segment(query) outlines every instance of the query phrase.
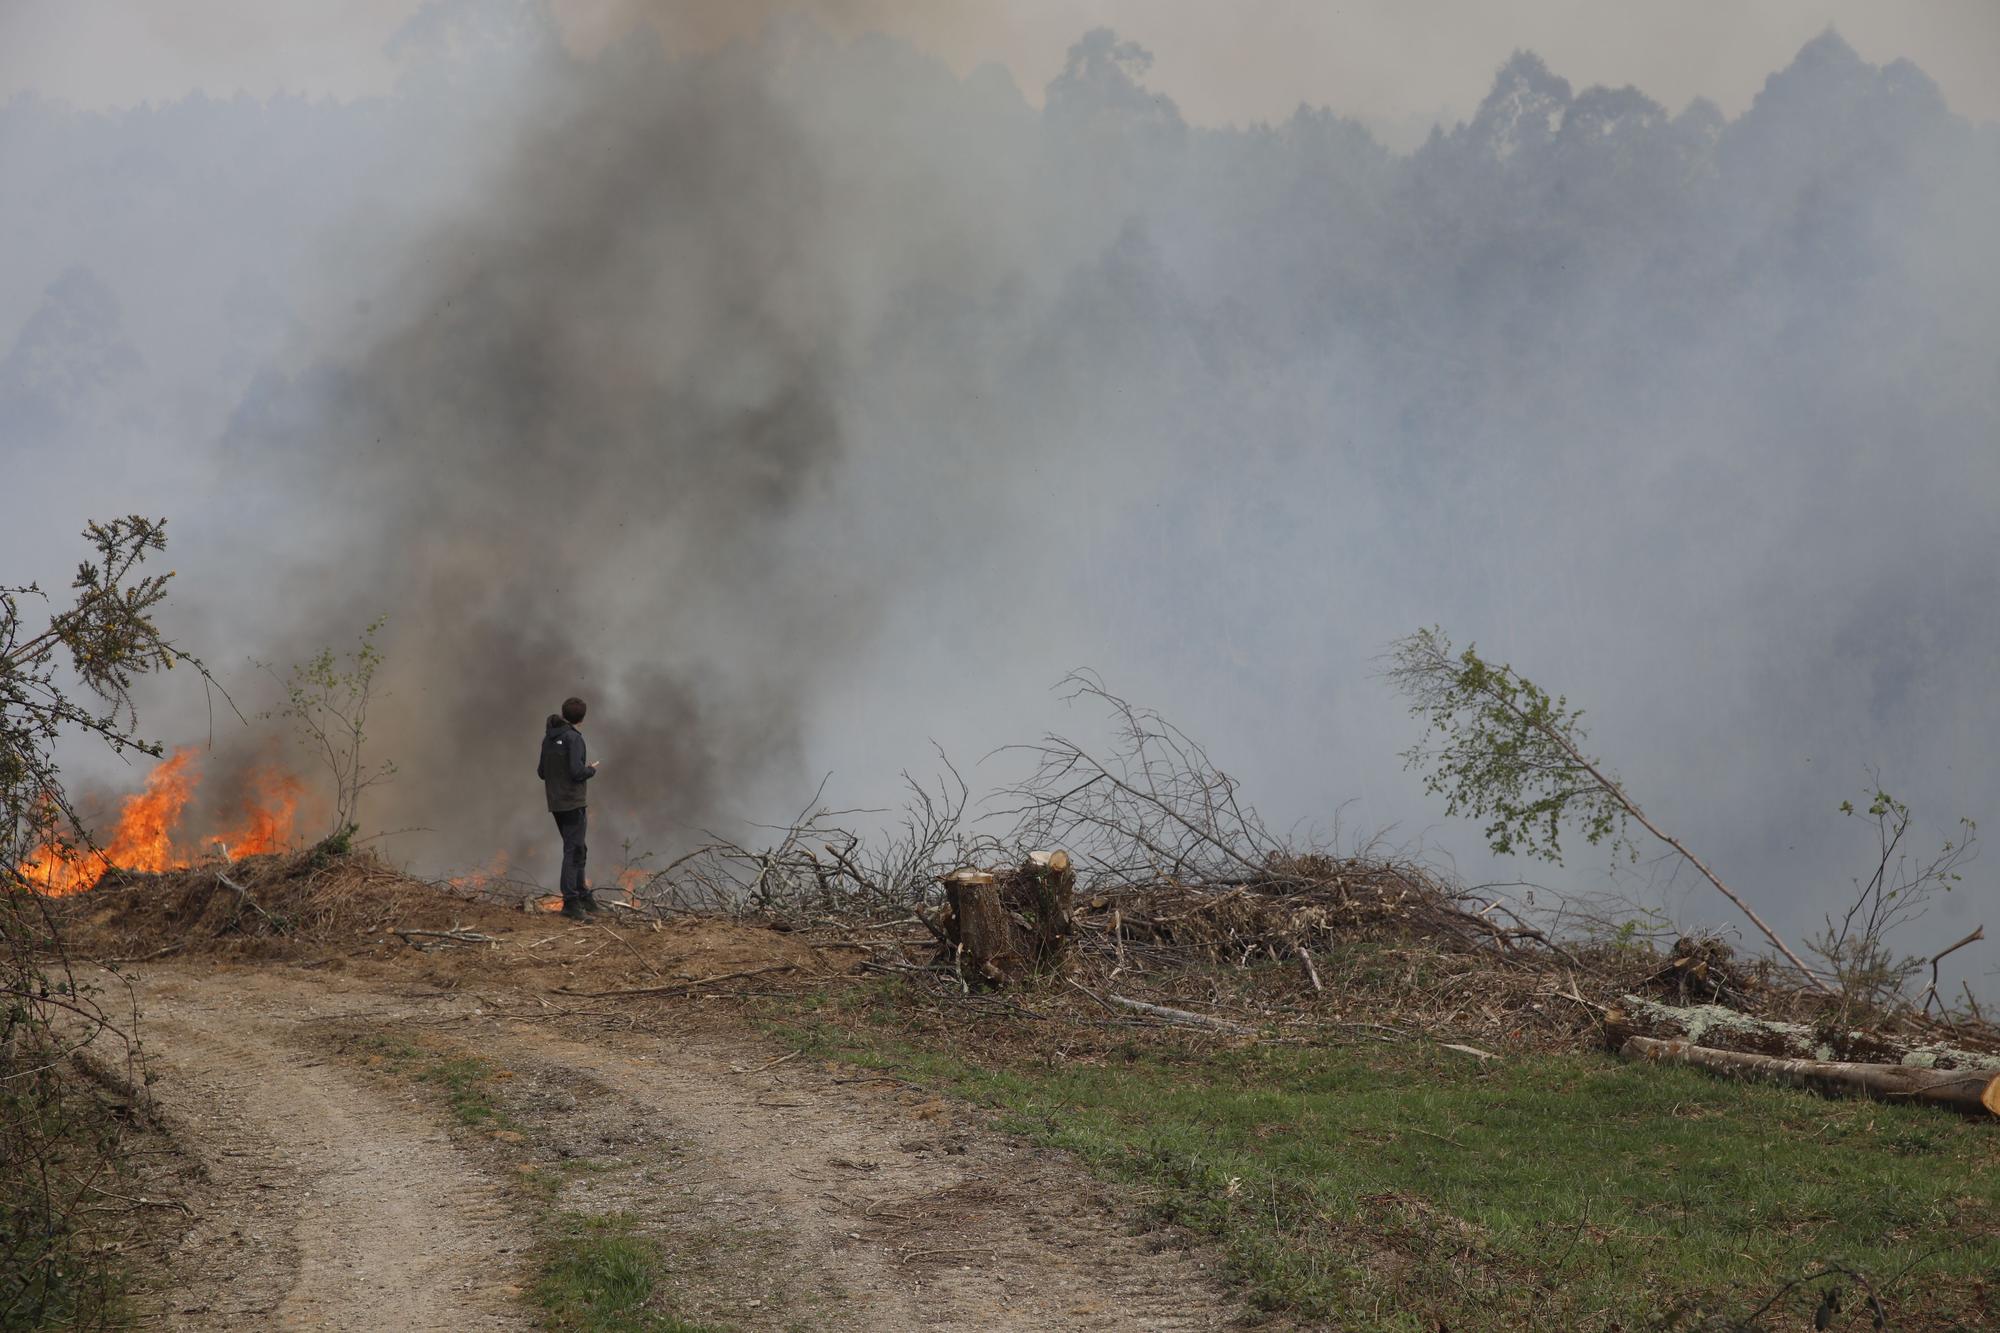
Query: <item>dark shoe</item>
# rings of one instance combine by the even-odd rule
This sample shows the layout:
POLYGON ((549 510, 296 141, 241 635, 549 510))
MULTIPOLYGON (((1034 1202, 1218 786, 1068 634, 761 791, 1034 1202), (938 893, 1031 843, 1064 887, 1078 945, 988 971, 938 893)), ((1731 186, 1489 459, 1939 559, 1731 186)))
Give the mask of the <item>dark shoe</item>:
POLYGON ((565 901, 559 913, 562 917, 574 921, 589 921, 589 914, 580 899, 571 899, 565 901))
POLYGON ((594 891, 584 890, 581 894, 579 900, 586 913, 593 915, 605 913, 608 909, 597 901, 594 896, 594 891))

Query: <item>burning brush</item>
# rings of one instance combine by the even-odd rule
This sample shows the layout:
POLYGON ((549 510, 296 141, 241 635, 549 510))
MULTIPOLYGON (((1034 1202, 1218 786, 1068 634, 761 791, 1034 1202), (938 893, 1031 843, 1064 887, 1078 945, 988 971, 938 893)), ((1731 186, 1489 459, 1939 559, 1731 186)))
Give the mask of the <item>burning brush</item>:
POLYGON ((283 850, 292 843, 301 787, 296 777, 270 770, 260 770, 251 776, 252 795, 247 797, 237 820, 221 832, 189 842, 181 838, 181 819, 200 785, 195 750, 183 746, 151 772, 140 791, 124 798, 113 830, 101 847, 78 849, 53 840, 34 850, 16 869, 25 880, 49 896, 62 896, 90 889, 112 868, 152 872, 181 869, 218 854, 223 861, 283 850))

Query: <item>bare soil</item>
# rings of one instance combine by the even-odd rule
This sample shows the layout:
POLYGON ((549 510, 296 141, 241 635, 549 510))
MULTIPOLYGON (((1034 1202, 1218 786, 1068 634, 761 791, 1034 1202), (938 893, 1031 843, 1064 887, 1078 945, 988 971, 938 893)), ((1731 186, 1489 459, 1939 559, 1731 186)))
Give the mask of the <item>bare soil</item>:
POLYGON ((677 1315, 743 1329, 1214 1329, 1240 1317, 1214 1277, 1215 1259, 1176 1232, 1145 1229, 1132 1208, 1060 1155, 1023 1147, 962 1105, 789 1054, 748 1031, 728 1003, 681 997, 570 998, 547 983, 575 982, 575 959, 616 957, 629 985, 816 960, 806 945, 773 932, 723 928, 617 932, 500 915, 480 922, 507 944, 445 951, 322 964, 200 959, 142 964, 133 978, 159 1116, 182 1156, 163 1177, 195 1217, 163 1242, 147 1296, 168 1328, 495 1329, 536 1327, 526 1294, 533 1282, 537 1221, 559 1213, 624 1214, 668 1253, 666 1303, 677 1315), (381 1055, 398 1048, 435 1061, 475 1055, 504 1128, 456 1123, 440 1093, 381 1055))
POLYGON ((171 1136, 201 1166, 194 1220, 169 1259, 176 1289, 161 1295, 170 1326, 194 1329, 244 1327, 246 1323, 288 1328, 508 1329, 529 1327, 517 1310, 525 1236, 491 1173, 463 1159, 445 1125, 425 1108, 353 1077, 297 1038, 318 1012, 366 1000, 356 992, 327 995, 291 980, 243 969, 154 972, 141 983, 143 1030, 155 1053, 154 1101, 171 1136))

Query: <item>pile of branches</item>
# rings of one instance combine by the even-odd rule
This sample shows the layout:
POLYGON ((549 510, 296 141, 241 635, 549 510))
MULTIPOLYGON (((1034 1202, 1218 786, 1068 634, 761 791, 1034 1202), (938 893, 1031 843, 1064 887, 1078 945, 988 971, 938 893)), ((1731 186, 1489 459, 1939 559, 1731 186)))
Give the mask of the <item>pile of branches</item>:
POLYGON ((1115 696, 1092 674, 1071 676, 1068 698, 1102 708, 1112 727, 1103 749, 1059 733, 1010 752, 1025 762, 1026 776, 1001 791, 973 825, 967 784, 940 752, 944 774, 930 787, 906 777, 911 795, 890 835, 872 845, 842 822, 856 812, 819 809, 819 795, 762 850, 718 837, 683 856, 638 886, 634 899, 656 910, 740 914, 795 928, 899 923, 941 938, 945 879, 958 869, 1017 867, 1038 852, 1065 850, 1077 874, 1075 948, 1113 955, 1128 965, 1172 967, 1298 957, 1345 936, 1420 938, 1525 964, 1562 955, 1562 948, 1505 903, 1455 886, 1418 861, 1368 848, 1346 855, 1294 847, 1271 832, 1200 745, 1156 713, 1115 696))
POLYGON ((480 896, 411 878, 368 851, 352 848, 348 833, 340 833, 302 850, 225 861, 217 859, 162 873, 111 869, 90 892, 54 900, 51 907, 62 919, 64 934, 76 948, 103 962, 130 963, 190 953, 276 959, 315 953, 328 944, 376 934, 400 925, 435 926, 453 921, 458 905, 479 900, 480 896))
POLYGON ((1317 987, 1311 950, 1356 937, 1428 941, 1528 965, 1565 955, 1562 948, 1500 898, 1480 898, 1417 861, 1370 846, 1343 856, 1315 846, 1301 849, 1272 833, 1202 746, 1157 713, 1113 695, 1094 674, 1072 675, 1069 696, 1101 706, 1112 720, 1112 740, 1103 752, 1061 733, 1026 748, 1032 772, 1008 792, 1015 845, 1061 846, 1079 865, 1079 942, 1121 960, 1168 967, 1198 962, 1244 966, 1256 961, 1298 958, 1317 987))
POLYGON ((910 795, 894 827, 872 844, 843 821, 871 811, 829 810, 820 806, 824 783, 809 805, 784 827, 759 826, 778 836, 773 844, 759 848, 717 835, 632 886, 631 898, 654 911, 746 916, 793 928, 871 921, 919 922, 942 900, 942 879, 952 870, 1011 855, 1000 840, 972 831, 968 819, 970 787, 940 751, 944 772, 930 786, 904 774, 910 795))
POLYGON ((1071 676, 1069 698, 1099 709, 1110 725, 1101 745, 1059 733, 1011 750, 1025 776, 1001 790, 976 819, 957 769, 931 787, 911 782, 912 798, 889 835, 871 844, 815 802, 762 850, 717 838, 655 875, 638 896, 655 909, 737 913, 789 928, 887 934, 912 963, 923 958, 978 985, 953 963, 961 942, 945 886, 968 869, 1008 874, 1060 849, 1076 876, 1071 920, 1062 933, 1076 976, 1105 981, 1144 973, 1169 990, 1213 969, 1287 964, 1300 986, 1326 991, 1319 964, 1346 942, 1366 940, 1427 957, 1452 959, 1450 995, 1435 998, 1452 1013, 1498 1005, 1504 991, 1532 1012, 1505 1019, 1507 1026, 1554 1025, 1576 1037, 1599 1028, 1622 996, 1635 991, 1674 1004, 1715 1004, 1773 1019, 1901 1032, 2000 1048, 1978 1014, 1946 1023, 1917 1012, 1855 1012, 1760 960, 1738 960, 1718 936, 1672 937, 1664 952, 1526 917, 1509 897, 1463 886, 1420 859, 1370 844, 1342 853, 1273 833, 1201 745, 1160 715, 1112 694, 1095 675, 1071 676))
POLYGON ((1100 889, 1081 905, 1079 931, 1105 951, 1167 965, 1194 960, 1243 966, 1259 960, 1310 959, 1310 951, 1355 938, 1422 940, 1526 965, 1567 954, 1542 931, 1522 921, 1503 900, 1483 900, 1449 884, 1415 861, 1356 856, 1273 853, 1265 873, 1219 881, 1165 880, 1100 889))

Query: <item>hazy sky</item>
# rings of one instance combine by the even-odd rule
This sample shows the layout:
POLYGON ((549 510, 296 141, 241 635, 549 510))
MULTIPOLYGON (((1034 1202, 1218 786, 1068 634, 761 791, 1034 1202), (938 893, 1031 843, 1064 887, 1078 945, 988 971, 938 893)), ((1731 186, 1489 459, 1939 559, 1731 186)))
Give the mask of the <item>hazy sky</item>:
MULTIPOLYGON (((2000 3, 1989 0, 1767 0, 1731 4, 1698 0, 1408 0, 923 0, 732 0, 725 4, 664 0, 554 0, 574 44, 589 48, 645 14, 679 47, 708 45, 780 11, 809 10, 839 31, 884 30, 904 35, 964 73, 989 60, 1004 63, 1032 98, 1060 68, 1067 47, 1088 26, 1109 25, 1154 50, 1156 86, 1169 87, 1191 122, 1210 123, 1283 117, 1302 101, 1362 117, 1407 138, 1412 123, 1466 114, 1498 65, 1516 48, 1534 49, 1576 84, 1636 85, 1672 109, 1705 95, 1734 115, 1804 42, 1831 24, 1871 63, 1909 56, 1939 82, 1955 110, 1976 120, 2000 120, 2000 3)), ((28 89, 90 107, 174 98, 190 90, 352 94, 386 85, 385 40, 419 4, 412 0, 0 0, 0 96, 28 89)))

